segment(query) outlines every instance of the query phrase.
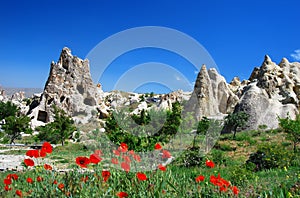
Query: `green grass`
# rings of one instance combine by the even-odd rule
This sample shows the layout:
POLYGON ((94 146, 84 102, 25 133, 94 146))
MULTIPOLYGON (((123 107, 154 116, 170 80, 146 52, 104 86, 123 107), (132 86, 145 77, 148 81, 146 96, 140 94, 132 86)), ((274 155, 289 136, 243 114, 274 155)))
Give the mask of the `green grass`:
MULTIPOLYGON (((220 193, 218 189, 210 183, 209 178, 212 174, 216 176, 220 173, 221 177, 230 181, 232 185, 236 185, 240 190, 239 197, 288 197, 291 195, 294 197, 300 197, 300 154, 296 155, 294 160, 289 166, 281 168, 276 168, 255 172, 248 169, 245 164, 251 153, 255 152, 260 145, 266 142, 271 142, 279 145, 292 152, 292 146, 290 141, 286 140, 284 134, 278 131, 248 131, 238 133, 235 141, 230 134, 222 135, 214 148, 207 155, 203 157, 198 166, 192 167, 184 167, 180 166, 175 162, 167 167, 167 172, 159 171, 161 170, 145 172, 149 180, 143 181, 138 181, 134 172, 126 173, 120 170, 110 169, 111 174, 110 179, 106 183, 102 181, 101 174, 103 167, 103 161, 98 165, 90 166, 89 170, 93 170, 95 172, 84 172, 75 164, 75 158, 79 156, 89 156, 92 151, 88 149, 82 144, 74 144, 70 143, 63 147, 58 145, 48 157, 53 162, 52 166, 63 168, 75 168, 74 171, 66 173, 49 172, 37 167, 34 170, 18 173, 20 179, 14 183, 13 187, 23 189, 23 192, 30 189, 35 191, 28 197, 37 197, 41 196, 56 197, 65 197, 65 192, 70 191, 73 197, 116 197, 116 193, 123 191, 127 192, 130 197, 232 197, 232 193, 220 193), (27 184, 24 178, 30 177, 35 178, 41 175, 44 179, 44 183, 40 183, 36 182, 31 186, 27 184), (55 179, 65 184, 65 190, 60 190, 55 186, 50 184, 55 179), (216 165, 213 169, 205 166, 205 159, 211 159, 216 165), (200 175, 205 175, 205 181, 196 184, 195 178, 200 175), (85 184, 81 180, 83 176, 88 176, 89 180, 85 184)), ((15 191, 5 192, 0 192, 0 197, 14 197, 15 191)), ((21 150, 19 151, 8 151, 12 154, 23 154, 27 151, 21 150)), ((2 182, 9 172, 1 172, 0 179, 2 182)), ((0 183, 0 188, 4 188, 3 182, 0 183)))

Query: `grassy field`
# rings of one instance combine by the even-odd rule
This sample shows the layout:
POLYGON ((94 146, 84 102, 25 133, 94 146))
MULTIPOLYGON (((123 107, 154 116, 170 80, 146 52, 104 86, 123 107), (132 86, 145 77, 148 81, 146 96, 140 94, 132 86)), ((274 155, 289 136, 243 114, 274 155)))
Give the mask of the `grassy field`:
MULTIPOLYGON (((237 134, 236 139, 233 139, 231 134, 221 135, 215 146, 208 155, 198 158, 198 165, 194 166, 187 166, 182 157, 175 160, 172 164, 168 165, 166 171, 159 170, 146 172, 147 180, 143 181, 136 177, 136 173, 132 172, 127 173, 121 170, 111 168, 109 179, 104 183, 103 177, 104 162, 94 165, 89 165, 87 169, 82 169, 76 165, 75 158, 79 156, 88 156, 93 152, 82 144, 78 143, 74 144, 70 143, 63 147, 59 146, 55 147, 50 155, 46 157, 54 163, 50 165, 60 168, 73 168, 73 170, 68 172, 62 173, 44 170, 42 166, 36 166, 27 171, 20 173, 18 171, 19 179, 11 183, 13 190, 0 192, 0 197, 15 197, 16 193, 16 189, 21 189, 24 197, 117 197, 121 197, 120 192, 128 193, 128 197, 232 197, 236 196, 241 197, 300 197, 300 159, 299 152, 294 154, 293 153, 291 142, 285 139, 285 134, 276 130, 271 130, 267 131, 253 131, 241 132, 237 134), (270 150, 270 158, 267 159, 266 164, 270 160, 271 165, 276 166, 270 169, 256 170, 255 167, 249 168, 246 163, 250 156, 254 153, 263 145, 272 145, 278 145, 270 150), (217 177, 218 175, 225 180, 231 182, 225 192, 211 182, 211 176, 217 177), (215 163, 215 167, 211 168, 206 166, 206 160, 210 160, 215 163), (195 178, 202 174, 205 178, 204 181, 196 182, 195 178), (231 188, 235 185, 239 190, 238 195, 234 195, 231 188), (25 179, 29 177, 34 179, 33 184, 29 184, 25 179), (44 177, 42 182, 35 181, 38 176, 44 177), (52 185, 55 180, 59 181, 57 185, 52 185), (58 186, 61 182, 65 186, 62 188, 58 186), (282 156, 281 158, 276 158, 276 154, 282 156), (273 159, 277 160, 275 165, 273 159)), ((6 151, 5 154, 25 154, 25 150, 17 151, 6 151)), ((2 172, 0 175, 1 180, 4 180, 10 172, 2 172)), ((5 189, 4 183, 2 181, 0 189, 5 189)), ((187 151, 185 156, 193 156, 187 151)), ((194 162, 192 158, 189 158, 190 162, 194 162)), ((132 163, 136 163, 132 159, 132 163)))

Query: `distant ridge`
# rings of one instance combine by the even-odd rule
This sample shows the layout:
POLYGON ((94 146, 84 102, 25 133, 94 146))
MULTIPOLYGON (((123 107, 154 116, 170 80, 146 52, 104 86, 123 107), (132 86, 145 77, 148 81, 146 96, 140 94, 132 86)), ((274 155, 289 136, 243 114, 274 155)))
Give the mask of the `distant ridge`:
POLYGON ((5 90, 5 94, 8 96, 12 96, 13 94, 21 91, 25 92, 25 96, 26 98, 30 97, 34 94, 36 93, 40 93, 44 91, 43 90, 42 88, 18 88, 6 87, 2 87, 3 90, 5 90))

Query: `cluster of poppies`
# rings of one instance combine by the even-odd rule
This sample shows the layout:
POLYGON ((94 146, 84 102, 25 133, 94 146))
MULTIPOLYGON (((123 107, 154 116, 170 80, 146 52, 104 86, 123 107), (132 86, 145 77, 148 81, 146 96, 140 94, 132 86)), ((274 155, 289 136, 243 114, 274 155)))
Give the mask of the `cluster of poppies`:
MULTIPOLYGON (((234 195, 238 195, 239 191, 239 189, 235 186, 231 186, 230 182, 221 177, 219 173, 217 177, 213 175, 210 176, 210 183, 211 183, 215 186, 219 187, 219 191, 222 192, 227 192, 228 189, 231 189, 234 195)), ((214 168, 215 165, 213 161, 209 160, 206 160, 206 166, 210 168, 214 168)), ((195 178, 196 183, 197 182, 203 182, 205 180, 205 176, 201 175, 200 175, 195 178)))
MULTIPOLYGON (((41 149, 35 150, 29 150, 26 152, 26 156, 31 157, 29 158, 24 159, 24 164, 27 166, 34 166, 35 164, 33 159, 31 158, 41 158, 46 157, 47 154, 51 154, 53 149, 50 143, 46 142, 44 142, 41 149)), ((45 163, 45 169, 50 170, 52 170, 52 167, 50 165, 46 165, 45 163)))
MULTIPOLYGON (((111 160, 111 163, 118 166, 127 173, 130 171, 130 165, 133 159, 137 163, 141 161, 141 157, 132 150, 128 150, 128 147, 126 143, 121 143, 119 147, 111 152, 115 155, 111 160)), ((27 167, 30 166, 35 166, 33 158, 42 158, 51 153, 53 149, 50 143, 45 142, 40 150, 28 150, 26 153, 27 158, 24 159, 24 163, 27 167)), ((234 195, 238 195, 239 190, 236 186, 232 186, 231 183, 223 178, 218 173, 218 176, 211 175, 209 179, 209 182, 218 188, 220 192, 228 192, 228 189, 230 189, 234 195)), ((95 150, 93 154, 88 157, 82 156, 76 157, 76 163, 79 167, 83 168, 87 168, 89 164, 99 164, 102 160, 102 154, 101 150, 95 150)), ((8 174, 4 181, 5 186, 4 189, 6 191, 11 191, 12 189, 11 185, 14 181, 19 179, 17 174, 8 174)), ((158 143, 154 145, 154 149, 161 152, 162 159, 167 159, 172 157, 171 153, 167 150, 162 148, 162 146, 158 143)), ((102 178, 95 174, 94 174, 100 181, 107 182, 111 176, 111 172, 108 170, 102 170, 102 178)), ((58 183, 55 179, 52 184, 54 185, 68 196, 70 196, 70 192, 68 192, 63 183, 58 183)), ((148 178, 146 174, 142 172, 137 172, 135 176, 136 176, 137 180, 141 182, 148 180, 148 178)), ((32 184, 35 182, 42 182, 43 180, 42 176, 37 176, 36 179, 29 177, 25 180, 28 184, 32 184)), ((22 193, 22 191, 18 189, 15 191, 15 195, 22 197, 30 194, 31 190, 22 193)), ((200 175, 195 178, 195 182, 199 183, 205 181, 205 175, 200 175)), ((126 192, 122 191, 115 194, 120 198, 124 198, 130 195, 126 192)), ((206 160, 205 165, 209 168, 214 168, 215 166, 214 162, 210 160, 206 160)), ((159 164, 157 168, 162 171, 166 171, 167 167, 161 164, 159 164)), ((52 166, 48 164, 44 164, 43 166, 45 170, 52 170, 52 166)), ((89 176, 82 176, 81 181, 85 183, 89 180, 89 176)), ((166 191, 162 190, 163 194, 166 191)))
MULTIPOLYGON (((128 150, 128 145, 125 143, 121 143, 119 147, 111 152, 116 156, 111 159, 111 163, 115 165, 120 165, 121 169, 128 173, 130 171, 132 158, 137 163, 141 161, 141 157, 132 150, 128 150)), ((82 156, 76 157, 76 163, 79 167, 84 168, 88 168, 86 167, 90 164, 97 164, 102 161, 101 157, 102 153, 100 150, 96 150, 93 154, 91 154, 89 158, 84 156, 82 156)), ((170 152, 166 150, 163 150, 161 145, 158 142, 154 147, 155 150, 162 150, 162 158, 170 158, 171 156, 170 152)), ((146 174, 139 172, 135 175, 139 181, 144 181, 148 179, 146 175, 146 174)), ((111 173, 107 170, 103 170, 102 172, 102 176, 105 182, 107 181, 111 173)), ((121 198, 123 197, 127 197, 129 195, 125 192, 119 192, 118 191, 117 196, 121 198)), ((162 171, 166 171, 166 167, 161 164, 159 164, 157 168, 161 170, 162 171)))

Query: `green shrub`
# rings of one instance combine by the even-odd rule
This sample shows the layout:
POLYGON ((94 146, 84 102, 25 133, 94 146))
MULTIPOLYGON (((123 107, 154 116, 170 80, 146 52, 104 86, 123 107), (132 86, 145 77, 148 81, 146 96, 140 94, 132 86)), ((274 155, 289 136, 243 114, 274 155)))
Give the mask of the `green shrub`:
POLYGON ((293 159, 294 159, 294 155, 291 151, 280 145, 270 144, 264 144, 260 146, 259 146, 257 151, 254 153, 252 153, 246 163, 247 164, 252 163, 256 165, 256 167, 253 171, 259 171, 267 169, 280 168, 286 167, 290 166, 293 159))
POLYGON ((199 166, 202 164, 203 156, 203 152, 202 154, 199 148, 200 147, 191 147, 186 150, 178 157, 174 163, 180 166, 186 167, 190 167, 199 166))

